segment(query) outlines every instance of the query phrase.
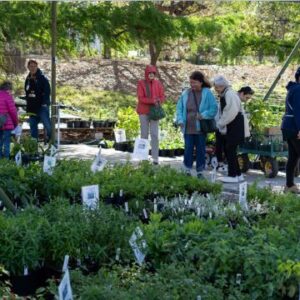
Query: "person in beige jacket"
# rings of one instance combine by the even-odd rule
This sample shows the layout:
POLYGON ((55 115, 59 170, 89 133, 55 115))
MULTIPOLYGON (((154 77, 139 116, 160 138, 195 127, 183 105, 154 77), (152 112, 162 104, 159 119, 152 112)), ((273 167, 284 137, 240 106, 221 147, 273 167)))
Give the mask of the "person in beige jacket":
POLYGON ((246 134, 249 137, 249 128, 245 134, 245 126, 244 124, 246 119, 242 106, 241 101, 238 95, 231 87, 227 79, 222 76, 216 76, 213 81, 215 90, 219 94, 220 98, 220 116, 217 122, 217 126, 222 136, 223 134, 225 141, 225 151, 227 156, 228 166, 228 176, 221 177, 220 180, 225 183, 237 183, 244 180, 243 176, 240 170, 237 157, 237 148, 239 144, 243 143, 246 134))

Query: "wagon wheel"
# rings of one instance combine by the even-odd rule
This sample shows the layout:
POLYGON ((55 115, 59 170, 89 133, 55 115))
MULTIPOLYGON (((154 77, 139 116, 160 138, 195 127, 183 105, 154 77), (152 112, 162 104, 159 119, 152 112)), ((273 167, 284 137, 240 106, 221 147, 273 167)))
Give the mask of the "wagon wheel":
POLYGON ((266 160, 266 157, 262 156, 260 158, 260 163, 259 161, 260 165, 260 169, 264 172, 264 168, 266 160))
POLYGON ((238 156, 238 161, 240 169, 242 173, 246 173, 250 168, 251 165, 250 162, 249 158, 247 154, 241 154, 239 155, 238 156))
POLYGON ((276 158, 269 157, 265 159, 264 169, 265 177, 269 178, 273 178, 277 175, 279 167, 276 158))

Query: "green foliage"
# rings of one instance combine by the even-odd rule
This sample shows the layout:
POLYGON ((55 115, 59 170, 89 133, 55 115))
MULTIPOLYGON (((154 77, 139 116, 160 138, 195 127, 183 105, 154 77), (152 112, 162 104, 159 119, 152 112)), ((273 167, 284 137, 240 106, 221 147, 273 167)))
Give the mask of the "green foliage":
POLYGON ((117 127, 120 128, 125 129, 126 133, 126 137, 128 140, 132 140, 136 138, 139 134, 139 127, 140 127, 138 114, 136 113, 135 109, 131 108, 132 107, 128 107, 126 108, 119 108, 117 116, 118 120, 117 123, 117 127))

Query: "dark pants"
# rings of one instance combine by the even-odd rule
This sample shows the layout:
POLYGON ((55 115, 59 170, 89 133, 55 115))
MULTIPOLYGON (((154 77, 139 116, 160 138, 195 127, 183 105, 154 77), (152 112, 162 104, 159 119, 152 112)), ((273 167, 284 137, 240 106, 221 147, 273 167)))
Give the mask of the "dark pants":
POLYGON ((48 141, 50 140, 51 134, 51 123, 49 115, 49 107, 47 106, 42 106, 37 114, 33 116, 30 116, 29 121, 30 126, 31 134, 32 137, 38 139, 38 125, 41 121, 43 123, 44 129, 46 132, 48 141))
POLYGON ((226 142, 225 148, 226 148, 227 161, 228 165, 228 176, 233 177, 240 176, 241 174, 241 173, 237 157, 237 150, 238 144, 234 144, 232 143, 226 142))
POLYGON ((205 145, 206 139, 205 135, 199 134, 184 134, 185 147, 184 152, 184 164, 187 169, 192 169, 193 161, 193 156, 194 148, 196 148, 196 171, 199 172, 203 171, 205 167, 205 150, 206 152, 205 145))
POLYGON ((287 140, 288 146, 288 159, 286 167, 286 187, 290 187, 294 185, 294 181, 295 169, 298 165, 298 163, 300 156, 300 140, 298 139, 289 139, 287 140))
POLYGON ((216 139, 216 148, 215 152, 218 162, 219 163, 224 162, 224 155, 226 159, 226 156, 225 141, 225 135, 222 135, 218 130, 215 135, 216 139))
POLYGON ((10 154, 10 144, 11 134, 11 130, 0 130, 0 158, 5 157, 5 158, 9 158, 10 154))

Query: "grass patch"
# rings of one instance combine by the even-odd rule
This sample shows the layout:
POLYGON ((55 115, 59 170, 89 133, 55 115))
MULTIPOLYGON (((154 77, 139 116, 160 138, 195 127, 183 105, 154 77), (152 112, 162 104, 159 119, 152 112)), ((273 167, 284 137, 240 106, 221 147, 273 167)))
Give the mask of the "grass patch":
POLYGON ((89 88, 80 89, 69 86, 63 86, 57 88, 57 99, 66 105, 72 105, 81 110, 80 116, 87 118, 100 119, 117 119, 117 113, 120 108, 125 108, 130 107, 135 108, 136 104, 136 96, 117 92, 107 91, 100 91, 95 89, 89 88))

